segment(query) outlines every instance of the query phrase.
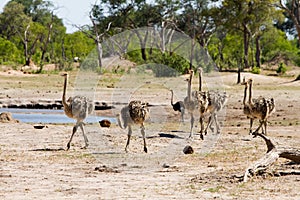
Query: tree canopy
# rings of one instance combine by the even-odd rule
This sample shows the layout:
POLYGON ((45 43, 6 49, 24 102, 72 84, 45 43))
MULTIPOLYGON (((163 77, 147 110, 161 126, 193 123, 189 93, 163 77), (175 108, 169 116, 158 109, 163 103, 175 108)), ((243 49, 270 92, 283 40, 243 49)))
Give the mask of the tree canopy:
POLYGON ((97 46, 100 67, 103 48, 106 54, 114 54, 131 59, 139 63, 149 63, 158 62, 169 66, 181 72, 185 72, 189 68, 199 66, 199 58, 205 54, 190 54, 189 60, 182 60, 169 45, 176 32, 184 34, 192 39, 191 49, 196 45, 200 45, 204 51, 208 52, 217 67, 221 69, 262 67, 260 65, 272 60, 277 56, 283 57, 290 62, 299 66, 300 62, 299 56, 300 32, 300 6, 298 1, 290 0, 285 1, 279 0, 247 0, 243 1, 229 0, 169 0, 165 1, 159 0, 152 1, 140 0, 100 0, 90 7, 90 18, 94 25, 90 26, 77 27, 78 31, 68 34, 62 20, 55 14, 60 8, 55 7, 51 0, 11 0, 5 6, 0 16, 0 64, 28 64, 32 62, 41 67, 46 63, 58 64, 63 68, 66 62, 72 62, 76 56, 82 60, 97 46), (135 30, 128 37, 118 41, 113 41, 112 36, 128 30, 135 30), (132 52, 128 52, 131 38, 136 38, 140 47, 132 52), (141 33, 136 29, 150 27, 158 33, 159 42, 153 40, 155 32, 148 31, 141 33), (107 40, 112 43, 103 45, 101 43, 107 40))

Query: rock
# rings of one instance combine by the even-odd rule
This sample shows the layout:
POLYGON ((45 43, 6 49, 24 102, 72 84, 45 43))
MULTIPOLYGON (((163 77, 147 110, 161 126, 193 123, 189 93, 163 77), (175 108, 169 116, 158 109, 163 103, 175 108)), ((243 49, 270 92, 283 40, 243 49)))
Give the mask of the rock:
POLYGON ((188 145, 184 147, 183 152, 185 154, 193 154, 194 152, 193 148, 189 145, 188 145))
POLYGON ((17 123, 20 121, 13 119, 13 118, 11 113, 7 112, 4 112, 0 114, 0 122, 9 123, 17 123))
POLYGON ((164 168, 170 168, 170 165, 166 163, 165 163, 161 166, 164 168))
POLYGON ((42 129, 46 126, 45 125, 37 124, 38 125, 34 125, 32 126, 36 129, 42 129))
POLYGON ((108 120, 104 119, 104 120, 99 121, 99 123, 101 127, 105 127, 109 128, 111 126, 111 122, 108 120))

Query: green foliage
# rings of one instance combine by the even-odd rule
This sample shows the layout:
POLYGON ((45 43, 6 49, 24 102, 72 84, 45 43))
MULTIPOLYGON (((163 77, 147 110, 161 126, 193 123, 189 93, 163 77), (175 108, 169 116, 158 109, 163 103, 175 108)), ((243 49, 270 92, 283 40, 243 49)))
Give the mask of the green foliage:
POLYGON ((261 45, 263 46, 262 53, 262 63, 266 62, 271 61, 275 58, 280 58, 291 61, 300 67, 299 49, 297 49, 297 46, 295 41, 293 41, 287 40, 285 33, 277 29, 273 28, 265 32, 263 38, 262 36, 261 45))
POLYGON ((221 37, 215 34, 212 38, 211 41, 208 46, 208 50, 212 58, 219 68, 223 69, 224 68, 228 69, 237 68, 241 61, 243 56, 243 50, 242 38, 240 35, 227 33, 224 37, 221 38, 221 37))
MULTIPOLYGON (((282 10, 271 6, 278 1, 273 0, 259 1, 239 1, 225 0, 216 6, 209 1, 199 1, 157 0, 151 2, 140 0, 136 1, 114 0, 101 0, 90 10, 100 35, 109 36, 131 29, 142 27, 152 27, 159 32, 147 32, 148 39, 143 38, 146 34, 136 37, 137 33, 128 34, 128 38, 122 38, 121 42, 112 47, 111 43, 103 44, 103 53, 108 56, 120 47, 124 47, 131 36, 135 38, 135 44, 129 44, 127 56, 132 61, 140 65, 144 63, 147 69, 152 69, 156 76, 171 76, 186 72, 190 67, 189 61, 173 52, 162 52, 160 48, 161 42, 160 38, 163 28, 167 28, 165 32, 165 46, 171 41, 173 46, 180 45, 176 38, 168 38, 171 34, 170 29, 180 29, 182 33, 192 38, 204 48, 208 50, 214 62, 200 53, 194 57, 192 65, 197 66, 202 66, 207 73, 214 68, 214 63, 220 68, 229 69, 234 69, 239 66, 243 67, 243 60, 245 52, 244 47, 249 47, 248 58, 249 66, 254 66, 256 52, 255 39, 259 36, 262 64, 279 57, 300 66, 300 52, 297 39, 289 41, 284 32, 274 27, 274 22, 282 21, 282 10), (148 47, 153 44, 153 49, 146 49, 146 59, 142 57, 140 47, 144 45, 148 47), (104 33, 110 21, 112 26, 109 31, 104 33)), ((83 30, 67 34, 61 19, 55 15, 56 11, 51 1, 45 0, 9 0, 0 16, 0 64, 6 63, 23 64, 30 58, 35 63, 41 65, 45 62, 57 63, 60 69, 72 69, 73 57, 79 57, 83 68, 96 70, 100 69, 97 63, 97 55, 93 55, 93 60, 89 54, 95 49, 95 35, 93 27, 87 27, 83 30), (47 38, 50 24, 52 25, 49 42, 47 38), (26 44, 29 48, 25 51, 26 44)), ((183 46, 179 47, 182 52, 190 52, 190 47, 183 46)), ((259 68, 253 68, 252 73, 260 73, 259 68)), ((285 27, 280 28, 286 31, 285 27)), ((126 52, 123 48, 121 52, 126 52)))
POLYGON ((93 40, 87 37, 84 33, 80 32, 73 32, 75 33, 67 34, 64 39, 65 50, 65 54, 66 56, 69 60, 73 60, 75 58, 73 57, 78 57, 82 60, 95 48, 95 44, 93 40))
POLYGON ((99 66, 98 62, 97 57, 93 57, 91 58, 89 57, 88 59, 87 57, 81 65, 81 68, 85 70, 89 70, 93 71, 98 70, 96 69, 100 67, 99 66))
MULTIPOLYGON (((181 74, 187 72, 189 68, 189 63, 186 59, 181 57, 181 56, 175 54, 171 54, 168 52, 162 53, 158 51, 155 51, 154 55, 151 56, 151 61, 168 67, 173 69, 181 74)), ((171 74, 175 75, 173 72, 171 74)))
POLYGON ((139 50, 135 50, 131 51, 127 53, 128 59, 132 61, 133 62, 137 63, 138 64, 143 64, 144 62, 144 60, 142 58, 141 51, 139 50))
POLYGON ((285 64, 281 62, 278 67, 276 71, 277 73, 282 75, 286 73, 287 69, 286 65, 285 64))
POLYGON ((251 72, 254 74, 260 74, 261 70, 260 68, 255 66, 255 67, 252 68, 251 72))
POLYGON ((4 64, 10 62, 16 62, 16 64, 19 60, 20 53, 17 48, 13 43, 8 40, 6 40, 0 37, 0 64, 4 64))
POLYGON ((174 69, 162 64, 148 64, 146 65, 148 69, 151 69, 156 77, 174 77, 178 75, 178 71, 177 71, 174 69))
POLYGON ((172 54, 168 52, 163 53, 157 49, 152 50, 148 49, 147 49, 146 53, 147 52, 149 59, 145 62, 142 58, 141 54, 141 50, 135 50, 127 53, 128 58, 132 61, 137 63, 138 64, 149 64, 148 67, 154 71, 155 75, 159 77, 166 76, 175 76, 179 74, 185 73, 189 68, 189 62, 185 59, 180 56, 179 56, 174 53, 172 54))

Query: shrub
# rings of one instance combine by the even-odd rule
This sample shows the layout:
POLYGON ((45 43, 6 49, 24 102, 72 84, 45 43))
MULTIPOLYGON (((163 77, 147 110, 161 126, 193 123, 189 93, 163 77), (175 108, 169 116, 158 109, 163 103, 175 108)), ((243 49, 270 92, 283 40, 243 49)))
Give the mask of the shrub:
POLYGON ((254 74, 260 74, 261 70, 260 68, 255 66, 255 67, 252 68, 251 72, 254 74))
POLYGON ((281 75, 286 73, 287 69, 287 68, 285 64, 281 62, 278 67, 276 71, 278 74, 282 74, 281 75))

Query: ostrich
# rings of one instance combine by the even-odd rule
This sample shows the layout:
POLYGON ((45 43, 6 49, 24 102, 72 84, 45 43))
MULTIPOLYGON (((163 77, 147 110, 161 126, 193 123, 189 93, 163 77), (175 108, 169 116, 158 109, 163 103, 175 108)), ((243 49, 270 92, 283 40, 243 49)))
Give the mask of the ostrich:
POLYGON ((252 117, 251 119, 250 117, 250 134, 252 133, 251 129, 253 122, 253 118, 257 118, 260 120, 260 124, 258 128, 253 132, 256 133, 257 133, 262 126, 263 125, 264 125, 265 135, 267 135, 267 120, 270 115, 274 112, 275 112, 275 103, 273 98, 268 99, 260 96, 260 97, 256 99, 252 99, 252 88, 253 80, 251 79, 248 80, 249 84, 249 97, 248 104, 249 104, 252 117))
POLYGON ((217 117, 217 113, 221 111, 227 102, 228 98, 228 97, 225 91, 223 94, 215 91, 209 91, 208 94, 208 102, 207 112, 211 113, 210 114, 207 126, 205 130, 205 135, 207 134, 207 130, 209 126, 212 131, 214 130, 212 126, 212 119, 215 122, 217 130, 217 134, 221 133, 220 132, 220 126, 217 117))
POLYGON ((228 99, 226 92, 222 94, 216 91, 212 91, 204 92, 202 90, 202 68, 200 67, 197 69, 199 73, 199 97, 200 119, 201 130, 200 131, 200 138, 203 139, 203 129, 206 136, 208 127, 213 131, 212 122, 212 120, 214 120, 216 125, 217 131, 217 133, 220 133, 220 127, 217 118, 217 114, 225 105, 228 99), (205 129, 205 131, 204 128, 204 123, 203 121, 205 113, 209 113, 209 117, 207 125, 205 129))
POLYGON ((174 105, 173 100, 174 93, 173 95, 173 90, 169 90, 171 91, 171 104, 173 108, 174 111, 179 111, 181 114, 181 121, 184 122, 184 115, 185 111, 184 102, 182 101, 177 101, 174 105))
POLYGON ((85 143, 85 146, 82 148, 86 148, 88 145, 88 139, 86 135, 85 136, 84 124, 83 120, 84 121, 90 113, 92 113, 94 107, 93 102, 86 97, 77 95, 78 96, 70 97, 66 102, 66 91, 68 80, 68 75, 69 74, 65 73, 61 75, 64 77, 64 85, 63 89, 62 102, 64 109, 65 114, 70 118, 76 119, 77 121, 74 127, 73 126, 73 131, 69 141, 67 144, 67 150, 69 150, 72 139, 78 128, 79 127, 81 128, 83 135, 85 143))
POLYGON ((246 99, 247 99, 247 92, 249 84, 248 80, 246 83, 245 79, 244 77, 242 84, 241 82, 241 84, 245 86, 244 92, 243 105, 244 105, 243 112, 247 117, 248 118, 250 119, 250 128, 249 133, 252 134, 252 128, 253 120, 253 116, 251 114, 251 108, 249 104, 246 99))
POLYGON ((198 108, 198 92, 196 91, 193 92, 193 94, 191 90, 192 80, 194 72, 195 71, 191 70, 189 72, 190 75, 188 80, 187 97, 184 98, 184 106, 187 110, 191 117, 191 121, 190 122, 191 124, 190 129, 190 133, 189 138, 192 138, 193 133, 194 117, 194 113, 198 108))
POLYGON ((128 126, 128 136, 125 151, 128 152, 128 147, 130 142, 130 138, 132 133, 132 125, 136 124, 140 124, 141 133, 143 138, 144 146, 144 152, 148 153, 147 152, 146 142, 145 135, 145 131, 144 122, 148 117, 149 119, 149 114, 148 103, 146 103, 139 101, 131 101, 128 105, 122 108, 120 114, 117 115, 118 124, 122 129, 126 129, 128 126))

